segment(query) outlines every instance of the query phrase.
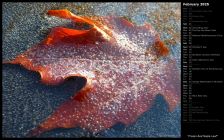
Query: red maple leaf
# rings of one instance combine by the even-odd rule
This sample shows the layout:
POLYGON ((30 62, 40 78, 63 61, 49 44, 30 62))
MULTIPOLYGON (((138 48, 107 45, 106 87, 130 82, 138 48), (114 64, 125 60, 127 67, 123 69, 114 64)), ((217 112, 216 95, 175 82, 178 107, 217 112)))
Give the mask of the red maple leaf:
POLYGON ((148 24, 141 26, 137 26, 128 21, 123 18, 110 16, 104 17, 80 17, 73 14, 66 10, 49 10, 48 14, 62 18, 69 19, 75 23, 75 27, 83 27, 88 24, 88 28, 71 29, 63 27, 57 27, 53 28, 47 38, 17 57, 13 60, 5 63, 20 64, 30 70, 40 72, 42 82, 46 84, 56 85, 62 83, 67 77, 77 76, 85 78, 86 82, 85 86, 76 94, 57 108, 58 109, 29 134, 34 136, 56 128, 70 128, 79 126, 93 132, 98 132, 110 127, 119 122, 127 125, 134 122, 139 116, 150 108, 156 95, 159 94, 163 95, 169 106, 171 112, 180 102, 180 75, 177 67, 175 61, 170 58, 168 52, 168 48, 164 45, 156 31, 148 24))

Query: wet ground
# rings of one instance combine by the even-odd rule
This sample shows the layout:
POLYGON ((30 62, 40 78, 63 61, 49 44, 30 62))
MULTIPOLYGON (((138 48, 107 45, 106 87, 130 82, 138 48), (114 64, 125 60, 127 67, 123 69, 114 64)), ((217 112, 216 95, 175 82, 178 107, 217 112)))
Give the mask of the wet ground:
MULTIPOLYGON (((61 25, 65 25, 68 21, 46 15, 47 10, 54 9, 67 9, 78 15, 83 15, 87 16, 96 15, 111 15, 124 16, 136 24, 143 25, 145 21, 151 23, 155 29, 159 32, 161 38, 171 50, 171 56, 175 58, 178 62, 178 67, 180 67, 180 3, 3 3, 3 19, 2 23, 3 35, 3 43, 2 50, 3 60, 8 60, 13 58, 44 39, 49 32, 50 28, 61 25)), ((2 137, 24 137, 28 132, 51 114, 57 107, 71 96, 76 91, 81 88, 83 82, 82 79, 75 78, 67 81, 63 84, 58 86, 47 86, 40 83, 40 76, 36 73, 27 70, 17 65, 3 65, 3 83, 2 103, 3 107, 2 114, 3 119, 2 128, 2 137)), ((151 110, 146 112, 133 124, 127 127, 121 124, 118 124, 111 128, 95 135, 80 128, 62 129, 57 129, 43 134, 39 137, 180 137, 181 129, 181 113, 179 105, 173 112, 168 112, 167 104, 162 96, 158 96, 151 110)))

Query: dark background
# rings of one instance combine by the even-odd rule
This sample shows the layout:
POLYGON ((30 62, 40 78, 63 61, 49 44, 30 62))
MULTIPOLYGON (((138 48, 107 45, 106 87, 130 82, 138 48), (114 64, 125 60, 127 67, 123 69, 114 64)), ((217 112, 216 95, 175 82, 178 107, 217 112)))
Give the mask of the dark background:
MULTIPOLYGON (((210 136, 219 136, 215 138, 221 139, 224 133, 223 124, 223 110, 222 112, 223 100, 222 96, 223 92, 223 84, 218 84, 212 83, 210 84, 201 84, 193 85, 192 90, 195 94, 199 93, 203 91, 205 92, 203 93, 208 95, 207 100, 198 100, 199 104, 204 104, 204 105, 208 111, 208 114, 205 115, 201 114, 194 114, 193 119, 201 119, 206 120, 210 119, 219 120, 217 121, 191 122, 182 122, 182 138, 189 138, 188 135, 201 136, 205 135, 210 136)), ((206 45, 208 49, 201 50, 203 49, 197 49, 193 50, 193 53, 218 53, 222 55, 212 63, 210 62, 194 62, 192 67, 223 67, 223 38, 216 38, 208 37, 206 38, 200 38, 202 39, 197 38, 197 39, 193 38, 192 45, 206 45)), ((201 0, 197 1, 185 1, 188 2, 204 2, 202 3, 209 2, 210 4, 209 9, 213 11, 210 14, 206 14, 204 19, 209 21, 205 23, 200 26, 209 26, 210 28, 217 29, 216 34, 223 34, 223 24, 224 26, 223 20, 220 20, 221 13, 223 13, 223 5, 217 1, 213 0, 201 0)), ((223 80, 223 70, 221 71, 196 71, 192 72, 192 80, 219 80, 223 80)), ((197 10, 205 10, 205 7, 198 7, 197 10)), ((203 136, 202 139, 206 139, 203 136)))

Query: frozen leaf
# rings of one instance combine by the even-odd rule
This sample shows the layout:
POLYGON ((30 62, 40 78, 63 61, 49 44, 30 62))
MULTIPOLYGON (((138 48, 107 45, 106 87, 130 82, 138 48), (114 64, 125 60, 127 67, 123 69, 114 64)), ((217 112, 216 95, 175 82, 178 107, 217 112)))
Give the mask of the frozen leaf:
POLYGON ((137 26, 121 17, 108 16, 106 17, 80 17, 73 14, 66 10, 50 10, 47 14, 71 20, 74 24, 74 28, 58 27, 53 28, 47 38, 14 59, 14 60, 4 63, 19 64, 30 70, 35 71, 40 73, 42 82, 46 84, 57 85, 65 81, 66 78, 76 76, 83 77, 86 81, 85 86, 72 97, 57 108, 55 112, 51 115, 36 128, 31 131, 30 136, 34 136, 56 128, 65 128, 80 127, 93 132, 98 132, 111 127, 117 123, 120 122, 126 125, 133 123, 139 116, 151 107, 157 94, 163 95, 169 106, 171 112, 180 102, 180 75, 174 59, 173 61, 170 57, 168 48, 163 43, 157 33, 149 23, 142 26, 137 26))

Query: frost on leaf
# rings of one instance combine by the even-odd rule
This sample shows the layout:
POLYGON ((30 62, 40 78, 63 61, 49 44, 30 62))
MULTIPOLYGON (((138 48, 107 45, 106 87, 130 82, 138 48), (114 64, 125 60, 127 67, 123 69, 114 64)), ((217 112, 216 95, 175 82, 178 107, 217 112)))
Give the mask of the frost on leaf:
POLYGON ((57 108, 55 112, 51 115, 36 128, 31 131, 30 135, 34 136, 56 128, 65 128, 80 127, 93 132, 98 132, 111 127, 119 122, 127 125, 134 122, 140 115, 149 109, 152 105, 156 95, 159 94, 163 95, 169 106, 171 112, 180 102, 180 75, 175 61, 169 57, 169 50, 160 39, 159 35, 149 23, 142 26, 137 26, 121 17, 115 17, 111 16, 103 17, 83 17, 77 16, 66 10, 50 10, 47 14, 71 20, 74 25, 73 29, 62 27, 57 27, 53 28, 47 38, 17 57, 13 60, 5 63, 19 64, 30 70, 39 72, 41 76, 41 81, 46 84, 53 85, 57 85, 61 83, 68 77, 77 76, 85 78, 86 82, 85 86, 72 97, 57 108))

